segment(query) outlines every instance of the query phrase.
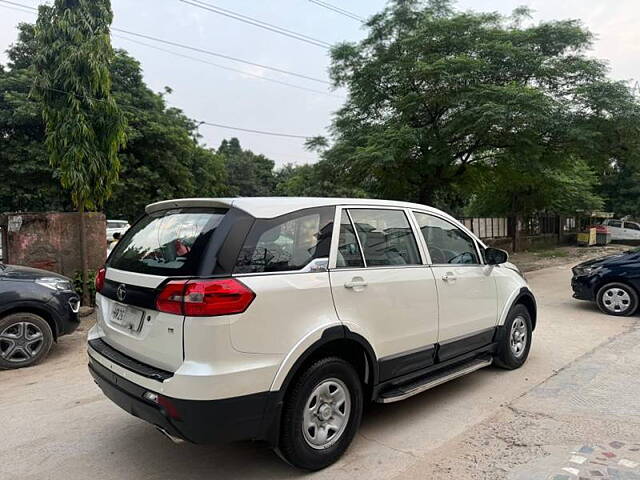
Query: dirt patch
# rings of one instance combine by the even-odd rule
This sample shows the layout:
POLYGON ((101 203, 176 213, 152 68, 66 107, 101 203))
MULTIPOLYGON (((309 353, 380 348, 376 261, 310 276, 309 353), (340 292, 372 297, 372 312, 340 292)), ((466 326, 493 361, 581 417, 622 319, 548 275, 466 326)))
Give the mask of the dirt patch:
POLYGON ((515 253, 510 255, 510 261, 515 264, 524 272, 529 272, 541 269, 569 263, 579 263, 590 259, 607 256, 626 251, 632 247, 627 245, 615 244, 604 246, 581 247, 575 246, 561 246, 553 248, 537 249, 532 249, 527 251, 515 253))

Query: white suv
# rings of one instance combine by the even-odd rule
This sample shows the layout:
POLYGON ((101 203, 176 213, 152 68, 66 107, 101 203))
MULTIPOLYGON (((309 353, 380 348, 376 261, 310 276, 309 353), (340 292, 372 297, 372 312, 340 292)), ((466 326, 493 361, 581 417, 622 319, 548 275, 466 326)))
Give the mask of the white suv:
POLYGON ((365 402, 393 403, 493 363, 512 370, 521 366, 527 358, 536 321, 536 303, 517 267, 507 263, 507 253, 487 246, 448 214, 422 205, 384 200, 301 198, 175 199, 152 204, 118 244, 96 279, 97 324, 89 332, 89 368, 98 385, 110 399, 130 413, 153 424, 172 439, 202 443, 248 439, 266 440, 292 465, 311 470, 323 468, 338 459, 351 442, 359 426, 365 402))

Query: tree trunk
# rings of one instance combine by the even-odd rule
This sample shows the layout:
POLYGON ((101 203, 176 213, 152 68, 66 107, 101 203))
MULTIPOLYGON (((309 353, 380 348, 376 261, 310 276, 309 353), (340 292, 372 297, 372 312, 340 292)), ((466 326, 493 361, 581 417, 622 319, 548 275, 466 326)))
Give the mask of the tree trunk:
POLYGON ((79 232, 80 236, 80 252, 81 258, 82 280, 82 304, 86 306, 90 304, 88 284, 88 257, 86 235, 86 230, 84 206, 78 207, 80 230, 79 232))

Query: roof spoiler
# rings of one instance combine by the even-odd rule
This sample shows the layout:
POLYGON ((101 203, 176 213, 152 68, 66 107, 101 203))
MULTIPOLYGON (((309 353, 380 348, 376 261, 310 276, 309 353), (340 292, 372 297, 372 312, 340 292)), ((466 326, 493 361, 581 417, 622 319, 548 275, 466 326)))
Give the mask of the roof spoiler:
POLYGON ((232 206, 234 199, 232 198, 189 198, 185 199, 178 199, 161 201, 146 206, 145 211, 148 214, 163 210, 166 210, 174 208, 195 207, 227 208, 232 206))

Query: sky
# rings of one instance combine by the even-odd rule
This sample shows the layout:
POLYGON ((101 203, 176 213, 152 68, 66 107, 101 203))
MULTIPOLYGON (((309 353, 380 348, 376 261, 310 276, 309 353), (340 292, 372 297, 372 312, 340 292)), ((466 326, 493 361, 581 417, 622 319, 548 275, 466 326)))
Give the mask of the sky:
MULTIPOLYGON (((127 35, 114 32, 113 46, 125 49, 142 63, 145 81, 152 90, 162 91, 166 85, 174 91, 166 98, 170 105, 181 109, 192 119, 235 127, 301 136, 326 135, 334 113, 343 104, 345 92, 315 80, 328 81, 329 56, 326 48, 287 37, 204 10, 179 0, 112 0, 115 28, 152 36, 314 78, 310 80, 199 53, 138 38, 146 46, 126 39, 127 35), (151 48, 147 44, 199 59, 195 61, 151 48), (317 91, 304 90, 264 80, 265 77, 317 91), (202 61, 241 71, 229 71, 202 61)), ((533 22, 557 19, 577 18, 597 36, 591 55, 609 62, 611 78, 622 80, 640 79, 640 1, 633 0, 460 0, 455 5, 460 10, 493 11, 509 14, 518 6, 525 5, 534 10, 533 22)), ((308 0, 202 0, 208 3, 331 44, 342 41, 358 41, 367 34, 360 22, 322 7, 308 0)), ((304 139, 264 135, 205 125, 198 127, 204 144, 217 149, 223 138, 238 137, 242 146, 272 158, 277 165, 310 163, 317 160, 316 154, 304 150, 304 139)), ((0 7, 0 63, 6 63, 5 51, 16 39, 18 22, 35 20, 35 16, 27 12, 0 7)), ((366 18, 384 8, 387 0, 323 0, 366 18)), ((36 7, 42 0, 12 0, 36 7)))

